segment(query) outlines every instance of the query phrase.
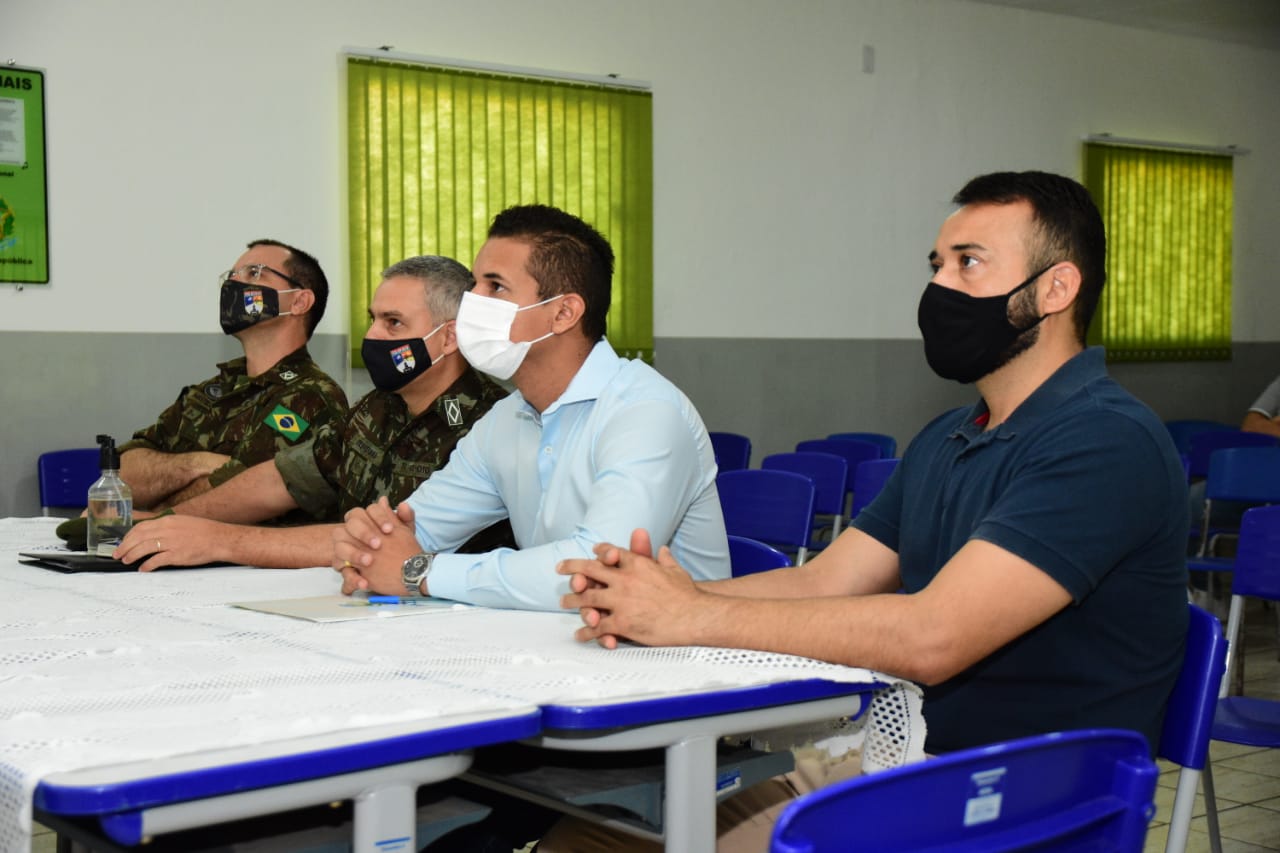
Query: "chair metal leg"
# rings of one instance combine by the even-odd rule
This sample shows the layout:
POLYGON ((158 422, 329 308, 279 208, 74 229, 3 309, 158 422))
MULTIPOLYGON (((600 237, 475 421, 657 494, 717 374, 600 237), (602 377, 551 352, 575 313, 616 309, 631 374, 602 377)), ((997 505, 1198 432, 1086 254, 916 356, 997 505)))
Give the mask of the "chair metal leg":
POLYGON ((1212 853, 1222 853, 1221 838, 1212 773, 1211 760, 1206 760, 1202 777, 1207 820, 1210 839, 1210 845, 1212 853))
POLYGON ((1193 810, 1196 791, 1201 773, 1189 767, 1183 767, 1179 774, 1179 779, 1169 823, 1169 829, 1164 853, 1184 853, 1189 831, 1189 826, 1193 810))

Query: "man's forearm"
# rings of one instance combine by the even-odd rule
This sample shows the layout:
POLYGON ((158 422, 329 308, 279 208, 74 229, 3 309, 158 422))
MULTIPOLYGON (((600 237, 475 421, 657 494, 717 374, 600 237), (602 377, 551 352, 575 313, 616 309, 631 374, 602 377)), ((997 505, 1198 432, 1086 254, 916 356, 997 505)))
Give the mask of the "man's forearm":
POLYGON ((146 448, 135 448, 121 454, 121 478, 131 487, 135 507, 149 508, 161 503, 199 478, 206 477, 211 470, 210 461, 214 454, 196 453, 167 453, 146 448))
POLYGON ((332 530, 338 526, 325 524, 285 528, 256 527, 240 525, 227 525, 224 545, 219 546, 217 559, 238 564, 268 568, 304 568, 329 565, 332 549, 332 530))
POLYGON ((699 585, 708 591, 723 595, 778 599, 808 598, 827 596, 850 596, 894 592, 901 586, 896 555, 858 529, 852 528, 845 531, 826 549, 801 566, 780 569, 717 581, 704 582, 699 585))
POLYGON ((208 489, 173 507, 175 513, 243 524, 269 520, 297 508, 297 504, 286 488, 283 479, 272 460, 251 467, 215 488, 208 489))

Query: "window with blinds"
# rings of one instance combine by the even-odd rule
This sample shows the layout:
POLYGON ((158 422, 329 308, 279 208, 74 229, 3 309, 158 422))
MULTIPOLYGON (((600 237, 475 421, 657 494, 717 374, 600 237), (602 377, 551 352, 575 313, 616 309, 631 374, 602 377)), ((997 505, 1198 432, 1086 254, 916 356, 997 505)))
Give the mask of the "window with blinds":
POLYGON ((367 309, 383 268, 419 253, 447 255, 470 267, 495 214, 512 205, 539 203, 559 207, 591 223, 611 242, 616 258, 607 337, 621 355, 651 359, 653 306, 652 97, 649 91, 349 56, 347 64, 348 175, 351 294, 351 344, 353 364, 360 365, 360 344, 367 328, 367 309))
POLYGON ((1104 144, 1091 142, 1085 145, 1085 181, 1103 215, 1108 240, 1107 283, 1089 334, 1090 342, 1104 344, 1111 361, 1213 360, 1231 358, 1233 164, 1231 156, 1104 144))

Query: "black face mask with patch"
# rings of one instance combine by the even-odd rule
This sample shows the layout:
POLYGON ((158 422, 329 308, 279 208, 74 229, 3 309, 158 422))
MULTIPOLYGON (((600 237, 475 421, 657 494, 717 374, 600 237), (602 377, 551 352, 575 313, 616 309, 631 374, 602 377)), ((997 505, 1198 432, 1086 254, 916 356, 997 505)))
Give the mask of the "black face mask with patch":
POLYGON ((367 338, 363 340, 361 352, 363 362, 375 387, 385 391, 396 391, 428 370, 432 363, 424 338, 389 340, 367 338))
POLYGON ((295 292, 297 289, 278 291, 265 286, 234 281, 227 281, 222 284, 220 295, 220 324, 224 334, 232 335, 265 321, 279 316, 279 293, 295 292))

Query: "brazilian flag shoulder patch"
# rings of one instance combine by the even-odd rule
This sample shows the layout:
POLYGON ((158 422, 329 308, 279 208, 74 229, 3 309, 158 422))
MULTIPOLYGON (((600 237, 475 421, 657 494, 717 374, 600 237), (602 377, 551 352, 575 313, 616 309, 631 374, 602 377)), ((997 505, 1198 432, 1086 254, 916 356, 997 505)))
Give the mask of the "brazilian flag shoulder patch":
POLYGON ((292 442, 298 440, 310 425, 305 419, 281 405, 277 405, 273 411, 263 421, 292 442))

